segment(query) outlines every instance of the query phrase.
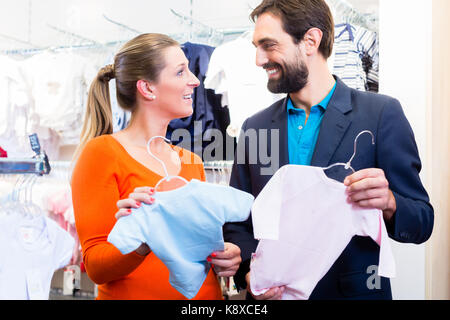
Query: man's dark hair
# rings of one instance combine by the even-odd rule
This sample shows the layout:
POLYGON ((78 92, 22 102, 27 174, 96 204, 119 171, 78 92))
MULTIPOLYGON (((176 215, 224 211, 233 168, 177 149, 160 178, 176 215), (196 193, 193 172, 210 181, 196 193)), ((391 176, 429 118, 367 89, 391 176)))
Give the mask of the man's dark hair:
POLYGON ((329 58, 332 52, 334 40, 334 24, 332 15, 330 9, 324 0, 264 0, 261 4, 254 9, 250 16, 253 21, 258 17, 264 13, 269 12, 280 18, 282 22, 283 30, 288 33, 296 44, 303 40, 304 36, 309 29, 313 28, 317 28, 321 30, 323 35, 319 50, 326 59, 329 58))

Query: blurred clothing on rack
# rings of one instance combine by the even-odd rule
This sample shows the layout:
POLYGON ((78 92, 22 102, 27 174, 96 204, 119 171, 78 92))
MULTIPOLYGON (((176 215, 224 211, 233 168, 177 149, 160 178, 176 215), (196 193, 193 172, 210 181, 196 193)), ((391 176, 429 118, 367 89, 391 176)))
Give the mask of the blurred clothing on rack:
POLYGON ((57 52, 45 51, 21 62, 20 66, 30 92, 32 97, 31 114, 37 114, 39 118, 39 126, 47 128, 51 128, 60 134, 62 139, 61 144, 78 144, 84 115, 84 106, 87 99, 87 94, 90 83, 97 73, 97 70, 93 69, 87 59, 80 55, 70 52, 57 52))
POLYGON ((335 25, 335 39, 333 51, 333 56, 329 59, 331 66, 332 73, 339 77, 346 85, 357 90, 378 92, 379 51, 378 38, 377 34, 362 27, 353 25, 346 23, 335 25))
MULTIPOLYGON (((212 129, 220 130, 224 138, 226 135, 226 129, 230 121, 228 108, 221 105, 221 95, 216 94, 213 90, 206 88, 204 84, 211 56, 216 48, 206 45, 187 42, 181 46, 189 62, 189 69, 200 81, 199 86, 194 89, 193 100, 193 114, 185 118, 172 120, 169 124, 166 137, 176 144, 180 143, 180 141, 172 139, 174 131, 178 129, 183 129, 188 130, 190 137, 190 141, 181 141, 180 147, 181 146, 195 153, 201 157, 203 156, 203 151, 211 142, 211 133, 207 130, 212 129)), ((225 140, 219 142, 224 150, 225 140)))
POLYGON ((45 300, 49 298, 51 280, 55 271, 67 265, 71 260, 74 244, 74 239, 53 221, 41 214, 33 217, 23 215, 19 210, 15 213, 11 213, 0 217, 0 261, 0 300, 45 300))
POLYGON ((230 114, 230 124, 227 128, 227 133, 233 137, 238 137, 242 124, 248 117, 269 106, 276 101, 286 96, 282 94, 273 94, 267 88, 267 75, 264 69, 255 65, 256 48, 253 46, 250 32, 246 32, 234 40, 225 43, 216 48, 211 57, 205 80, 205 87, 214 90, 216 94, 222 95, 221 104, 223 107, 228 106, 230 114))
POLYGON ((4 158, 8 157, 7 151, 0 147, 0 157, 4 158))

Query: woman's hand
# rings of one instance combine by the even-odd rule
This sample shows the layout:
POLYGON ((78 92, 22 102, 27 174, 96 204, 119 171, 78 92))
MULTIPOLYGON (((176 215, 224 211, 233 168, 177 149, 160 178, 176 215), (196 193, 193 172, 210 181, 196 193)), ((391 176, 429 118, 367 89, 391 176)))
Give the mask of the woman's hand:
POLYGON ((242 260, 240 255, 241 251, 239 247, 229 242, 224 242, 224 251, 219 251, 215 252, 208 256, 207 261, 211 263, 217 275, 223 277, 227 277, 234 276, 239 267, 242 260))
MULTIPOLYGON (((115 215, 116 219, 120 219, 121 217, 130 215, 132 211, 131 212, 131 208, 139 208, 143 202, 149 204, 153 204, 155 200, 152 196, 155 193, 154 188, 148 187, 138 187, 131 193, 127 199, 122 199, 117 202, 118 211, 115 215)), ((142 243, 135 251, 138 255, 145 256, 147 255, 152 251, 146 243, 142 243)))
POLYGON ((116 219, 120 219, 121 217, 131 215, 131 208, 138 208, 141 206, 142 202, 148 204, 153 204, 155 200, 152 196, 155 192, 154 188, 148 187, 137 187, 129 196, 127 199, 122 199, 117 202, 118 211, 115 215, 116 219))

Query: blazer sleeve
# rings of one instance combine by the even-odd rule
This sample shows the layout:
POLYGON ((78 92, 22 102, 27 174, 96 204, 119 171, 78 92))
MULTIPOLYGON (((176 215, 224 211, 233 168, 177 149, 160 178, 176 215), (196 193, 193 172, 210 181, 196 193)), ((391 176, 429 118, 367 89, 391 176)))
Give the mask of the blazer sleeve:
POLYGON ((389 186, 395 197, 397 209, 392 221, 386 226, 390 237, 399 242, 421 244, 430 238, 434 223, 434 211, 419 175, 422 167, 413 131, 406 117, 398 100, 390 99, 385 105, 380 118, 377 140, 383 143, 377 143, 377 159, 378 167, 384 170, 389 186))
MULTIPOLYGON (((234 281, 238 289, 246 289, 247 285, 245 279, 245 275, 249 272, 250 268, 251 254, 256 251, 256 249, 258 242, 253 235, 253 228, 251 214, 250 212, 248 219, 242 222, 230 223, 226 223, 223 228, 224 235, 224 239, 226 242, 230 242, 236 245, 240 248, 242 261, 234 277, 234 281)), ((250 172, 248 163, 248 142, 244 141, 245 137, 243 134, 247 127, 247 119, 243 124, 232 169, 230 180, 230 186, 249 193, 253 195, 250 179, 250 172), (238 155, 241 151, 245 154, 238 155)))

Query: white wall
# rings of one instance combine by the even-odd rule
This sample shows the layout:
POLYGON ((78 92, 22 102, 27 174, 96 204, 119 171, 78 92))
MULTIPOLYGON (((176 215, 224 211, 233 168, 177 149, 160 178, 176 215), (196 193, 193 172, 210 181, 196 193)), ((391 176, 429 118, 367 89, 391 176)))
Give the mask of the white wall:
MULTIPOLYGON (((414 131, 423 164, 426 159, 427 149, 427 125, 429 98, 429 87, 431 80, 431 54, 432 40, 431 0, 380 0, 380 92, 398 98, 414 131)), ((399 275, 392 282, 394 299, 425 299, 426 259, 426 245, 406 245, 393 242, 395 256, 399 275)), ((422 171, 421 178, 427 188, 428 183, 427 179, 428 173, 427 164, 422 171)))

